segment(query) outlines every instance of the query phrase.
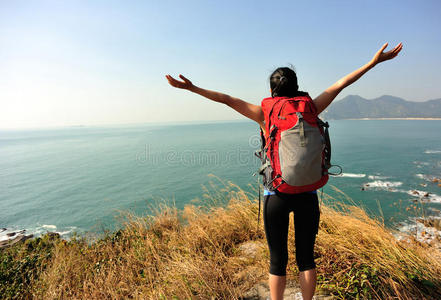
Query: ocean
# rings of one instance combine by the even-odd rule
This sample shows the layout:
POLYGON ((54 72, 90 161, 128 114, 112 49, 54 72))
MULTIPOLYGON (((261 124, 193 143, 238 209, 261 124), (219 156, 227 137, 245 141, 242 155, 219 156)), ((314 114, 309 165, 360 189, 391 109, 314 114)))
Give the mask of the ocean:
MULTIPOLYGON (((51 129, 29 130, 0 130, 0 228, 7 228, 0 236, 0 240, 5 238, 5 232, 21 230, 38 235, 50 230, 68 238, 72 233, 99 232, 120 228, 120 211, 129 211, 138 215, 150 214, 160 200, 167 200, 181 209, 187 204, 197 201, 204 203, 204 189, 213 184, 220 187, 229 181, 250 192, 255 191, 257 178, 252 176, 259 166, 259 161, 253 154, 260 142, 258 125, 250 121, 129 125, 121 126, 85 126, 51 129)), ((421 199, 427 215, 441 216, 441 187, 431 180, 441 177, 441 120, 337 120, 329 121, 332 146, 332 163, 342 167, 344 174, 332 177, 322 191, 340 199, 345 199, 332 186, 342 191, 358 205, 363 206, 371 215, 383 217, 387 226, 404 228, 414 223, 415 211, 404 209, 421 199)))

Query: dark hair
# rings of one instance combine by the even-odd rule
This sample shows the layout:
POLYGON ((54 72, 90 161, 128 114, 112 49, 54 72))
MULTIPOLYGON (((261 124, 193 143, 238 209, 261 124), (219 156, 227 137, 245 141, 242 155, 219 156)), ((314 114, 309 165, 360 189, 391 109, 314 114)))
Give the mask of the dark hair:
POLYGON ((271 97, 280 97, 287 96, 285 97, 305 96, 309 94, 298 90, 298 83, 296 74, 294 70, 290 68, 286 67, 279 67, 272 73, 269 79, 270 81, 270 86, 272 93, 271 97))

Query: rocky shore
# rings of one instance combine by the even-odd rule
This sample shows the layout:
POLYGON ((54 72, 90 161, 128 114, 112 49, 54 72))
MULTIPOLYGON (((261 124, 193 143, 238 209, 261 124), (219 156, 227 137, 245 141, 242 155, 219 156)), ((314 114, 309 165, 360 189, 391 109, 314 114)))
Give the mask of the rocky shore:
MULTIPOLYGON (((6 228, 0 228, 0 249, 6 248, 25 241, 29 239, 34 238, 34 234, 27 234, 26 231, 27 230, 11 231, 6 228)), ((53 232, 47 232, 46 234, 51 237, 59 237, 61 236, 57 233, 53 232)))
POLYGON ((429 217, 425 218, 417 218, 416 221, 424 226, 419 228, 419 232, 413 232, 419 241, 438 249, 441 250, 441 217, 429 217))

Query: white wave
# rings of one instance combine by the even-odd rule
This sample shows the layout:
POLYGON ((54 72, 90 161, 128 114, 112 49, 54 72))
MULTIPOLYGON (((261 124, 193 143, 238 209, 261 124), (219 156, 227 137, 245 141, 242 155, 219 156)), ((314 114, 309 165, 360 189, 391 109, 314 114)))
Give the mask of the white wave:
POLYGON ((432 177, 424 174, 415 174, 415 176, 419 178, 427 181, 431 181, 432 179, 432 177))
POLYGON ((369 175, 368 178, 372 180, 378 180, 391 178, 387 176, 371 175, 369 175))
POLYGON ((347 173, 343 173, 340 175, 336 177, 343 177, 358 178, 362 178, 366 176, 366 174, 361 174, 347 173))
POLYGON ((36 236, 38 236, 46 233, 50 230, 47 229, 52 229, 51 232, 57 233, 63 238, 67 236, 75 230, 78 228, 74 226, 71 226, 60 229, 56 230, 53 229, 57 229, 57 225, 42 225, 28 230, 28 231, 36 236))
POLYGON ((426 166, 430 165, 429 162, 425 162, 415 161, 413 163, 417 165, 419 167, 423 166, 422 165, 426 166))
POLYGON ((43 225, 40 227, 47 229, 55 229, 58 227, 55 225, 43 225))
POLYGON ((26 234, 26 230, 20 230, 4 228, 4 229, 6 229, 1 232, 0 233, 0 241, 4 241, 6 240, 13 239, 20 235, 26 234), (9 234, 10 236, 7 235, 9 234))
POLYGON ((364 187, 375 188, 385 189, 397 187, 402 185, 402 182, 394 182, 377 180, 376 181, 370 182, 364 184, 364 187))
POLYGON ((10 239, 11 237, 10 238, 7 234, 12 232, 14 232, 7 229, 5 230, 3 230, 0 234, 0 241, 4 241, 10 239))
POLYGON ((426 202, 432 202, 441 203, 441 196, 440 196, 436 194, 424 191, 416 190, 408 190, 410 191, 406 191, 406 193, 414 197, 417 197, 426 202))
POLYGON ((441 153, 441 150, 427 150, 423 153, 430 154, 437 154, 441 153))
MULTIPOLYGON (((385 181, 378 180, 374 181, 363 184, 363 189, 383 190, 390 192, 399 192, 401 191, 400 190, 396 188, 402 185, 402 182, 397 182, 385 181)), ((400 192, 405 192, 406 191, 402 191, 400 192)))
POLYGON ((6 240, 13 239, 20 235, 33 235, 34 237, 38 237, 50 231, 59 234, 61 238, 68 239, 70 234, 78 228, 74 226, 67 227, 62 230, 47 230, 50 229, 55 229, 58 227, 55 225, 49 225, 43 224, 45 225, 37 226, 32 228, 22 229, 18 229, 6 228, 6 230, 0 232, 0 241, 4 241, 6 240), (8 234, 15 233, 14 235, 8 236, 8 234))
POLYGON ((432 176, 424 174, 415 174, 415 176, 421 179, 432 182, 433 180, 438 179, 434 176, 432 176))
POLYGON ((73 230, 65 230, 67 231, 55 232, 59 234, 60 234, 61 238, 62 237, 71 233, 73 230))

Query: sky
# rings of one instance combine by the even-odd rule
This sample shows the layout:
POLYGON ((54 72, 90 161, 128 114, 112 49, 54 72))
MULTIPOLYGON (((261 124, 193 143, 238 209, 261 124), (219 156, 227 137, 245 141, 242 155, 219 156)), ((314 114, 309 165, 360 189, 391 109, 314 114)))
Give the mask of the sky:
POLYGON ((269 95, 268 77, 275 67, 293 65, 298 75, 300 89, 308 92, 314 98, 340 78, 364 65, 385 42, 389 42, 389 50, 401 41, 404 48, 397 58, 376 66, 355 83, 341 92, 336 101, 352 93, 370 99, 387 94, 413 101, 423 101, 441 98, 441 1, 284 1, 211 1, 149 1, 21 1, 0 0, 0 129, 163 122, 241 120, 247 119, 230 108, 187 91, 172 88, 165 78, 165 74, 183 74, 197 86, 225 93, 256 104, 269 95))

